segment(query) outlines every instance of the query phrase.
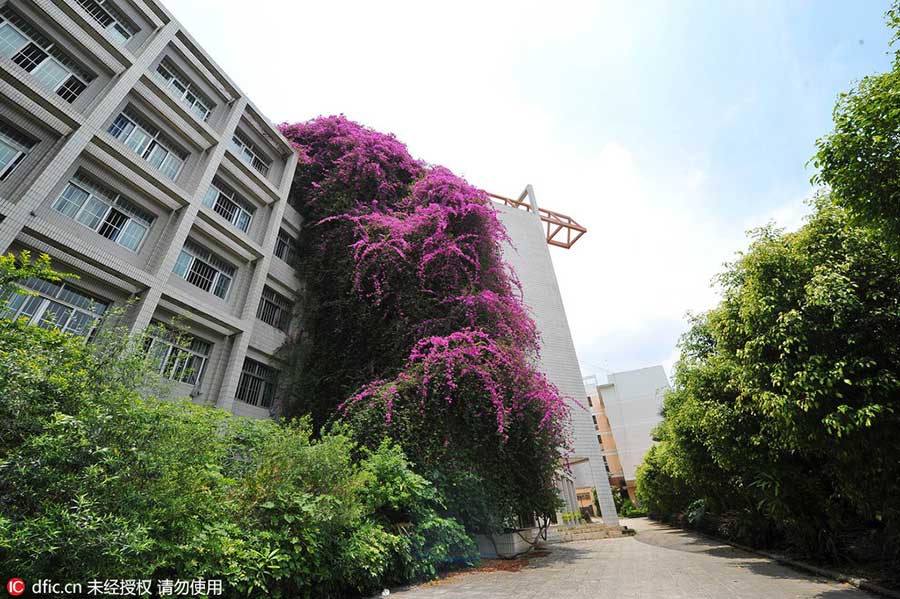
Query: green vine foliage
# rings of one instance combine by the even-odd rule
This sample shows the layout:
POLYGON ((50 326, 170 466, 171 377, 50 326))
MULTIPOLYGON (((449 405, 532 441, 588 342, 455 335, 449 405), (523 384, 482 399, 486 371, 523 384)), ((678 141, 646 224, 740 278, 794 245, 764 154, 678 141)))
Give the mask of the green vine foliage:
POLYGON ((338 116, 280 127, 301 156, 289 198, 304 220, 296 265, 303 287, 299 310, 302 333, 285 348, 286 375, 281 396, 282 412, 290 416, 310 415, 316 428, 336 421, 348 423, 361 443, 374 449, 386 436, 398 442, 423 476, 434 482, 446 500, 447 513, 475 531, 495 531, 514 524, 519 517, 554 512, 558 503, 554 478, 567 450, 567 407, 559 393, 534 366, 540 348, 536 328, 523 303, 515 275, 502 258, 507 235, 488 196, 446 169, 414 160, 398 140, 338 116))

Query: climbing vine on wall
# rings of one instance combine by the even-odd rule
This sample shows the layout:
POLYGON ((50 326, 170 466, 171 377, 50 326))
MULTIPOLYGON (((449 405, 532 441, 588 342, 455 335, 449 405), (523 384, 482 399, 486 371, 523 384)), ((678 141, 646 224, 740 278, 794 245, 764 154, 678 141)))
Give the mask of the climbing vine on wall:
POLYGON ((301 307, 302 334, 286 348, 288 378, 281 400, 286 415, 310 414, 319 427, 338 420, 349 423, 361 440, 375 445, 386 435, 399 441, 418 468, 443 491, 449 511, 475 530, 494 530, 510 524, 515 515, 552 512, 556 502, 554 476, 565 453, 567 408, 555 387, 533 366, 540 350, 537 330, 524 305, 514 273, 502 258, 502 246, 509 240, 487 195, 447 169, 415 160, 394 136, 380 133, 337 115, 280 127, 285 136, 294 143, 300 158, 290 199, 305 221, 296 265, 303 284, 301 307))

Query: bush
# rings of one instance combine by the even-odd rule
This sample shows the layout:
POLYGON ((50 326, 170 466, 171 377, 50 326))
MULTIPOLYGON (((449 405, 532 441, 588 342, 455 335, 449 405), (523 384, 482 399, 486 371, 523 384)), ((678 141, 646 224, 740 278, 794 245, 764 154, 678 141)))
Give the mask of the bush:
POLYGON ((140 360, 128 355, 113 364, 110 352, 85 345, 81 339, 0 319, 0 412, 3 418, 0 477, 0 566, 26 579, 188 578, 223 578, 229 597, 263 593, 276 597, 337 596, 367 592, 389 583, 432 577, 437 571, 476 560, 474 545, 459 524, 443 515, 442 500, 430 482, 415 473, 399 448, 387 442, 370 451, 361 448, 342 430, 327 431, 314 441, 308 421, 284 424, 236 418, 221 410, 139 396, 132 382, 141 379, 140 360))
POLYGON ((853 222, 846 211, 824 196, 815 200, 815 214, 796 234, 766 228, 757 232, 752 247, 720 276, 724 298, 718 307, 696 318, 682 341, 682 355, 675 372, 675 386, 664 399, 664 420, 656 432, 659 442, 648 454, 638 476, 638 497, 654 517, 686 519, 698 526, 713 526, 732 539, 755 545, 787 544, 802 553, 829 559, 868 559, 859 550, 864 545, 895 565, 900 558, 900 380, 900 265, 881 236, 853 222))

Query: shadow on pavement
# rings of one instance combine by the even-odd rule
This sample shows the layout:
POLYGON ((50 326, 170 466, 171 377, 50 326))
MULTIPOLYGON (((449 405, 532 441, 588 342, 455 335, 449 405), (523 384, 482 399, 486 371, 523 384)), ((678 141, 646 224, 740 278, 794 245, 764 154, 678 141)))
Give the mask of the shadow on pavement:
POLYGON ((755 574, 772 578, 789 580, 793 579, 814 580, 835 587, 816 595, 823 599, 856 599, 873 596, 852 586, 826 579, 810 573, 800 571, 767 558, 700 535, 696 533, 647 520, 634 522, 637 533, 632 539, 640 543, 670 550, 703 554, 737 561, 731 562, 732 566, 745 569, 755 574))
POLYGON ((552 544, 545 547, 547 554, 529 559, 528 565, 523 569, 550 569, 561 568, 582 560, 594 559, 595 555, 592 551, 574 546, 570 543, 560 543, 558 544, 552 544))

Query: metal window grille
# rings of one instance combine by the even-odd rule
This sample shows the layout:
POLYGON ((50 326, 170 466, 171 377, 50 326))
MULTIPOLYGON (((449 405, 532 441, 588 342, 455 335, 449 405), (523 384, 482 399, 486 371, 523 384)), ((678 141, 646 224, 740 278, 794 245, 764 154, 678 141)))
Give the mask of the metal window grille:
POLYGON ((203 93, 184 75, 177 69, 170 59, 164 58, 157 67, 156 72, 163 82, 163 86, 175 97, 181 101, 202 121, 208 120, 214 106, 213 102, 203 93))
MULTIPOLYGON (((29 42, 10 58, 26 71, 33 72, 47 86, 69 103, 73 102, 94 78, 94 74, 84 69, 57 46, 41 33, 28 21, 22 17, 8 3, 0 8, 0 22, 3 28, 13 28, 18 36, 26 37, 29 42), (73 78, 80 81, 81 85, 77 85, 69 80, 73 78)), ((1 36, 0 46, 8 42, 6 36, 1 36)))
POLYGON ((245 162, 250 165, 264 176, 268 176, 269 168, 270 170, 271 161, 265 158, 260 151, 251 143, 247 141, 237 134, 233 134, 232 143, 237 152, 237 155, 245 162))
POLYGON ((120 10, 110 2, 102 0, 76 0, 91 17, 105 29, 109 30, 117 41, 122 44, 126 43, 138 30, 136 26, 128 20, 120 10))
POLYGON ((268 408, 273 406, 277 381, 277 370, 249 358, 245 359, 236 394, 235 399, 251 405, 268 408))
POLYGON ((285 332, 288 332, 290 321, 290 302, 287 298, 268 287, 264 287, 258 308, 257 318, 266 323, 285 332))
POLYGON ((187 239, 173 269, 174 273, 188 282, 223 299, 226 299, 236 270, 235 267, 203 247, 187 239))
POLYGON ((276 240, 275 253, 276 257, 289 264, 293 264, 297 256, 296 240, 288 233, 284 229, 280 229, 276 240))
POLYGON ((255 210, 253 206, 241 198, 228 186, 216 178, 204 198, 203 203, 224 218, 241 231, 245 232, 249 230, 255 210))
POLYGON ((0 180, 4 179, 18 166, 34 145, 34 141, 18 132, 17 130, 0 123, 0 180))
POLYGON ((29 323, 48 329, 57 329, 63 332, 89 338, 96 327, 97 319, 105 313, 108 303, 96 299, 73 288, 66 282, 57 284, 37 279, 29 279, 21 285, 37 295, 27 295, 13 291, 0 295, 0 314, 9 319, 25 318, 29 323))
POLYGON ((95 182, 79 172, 68 184, 54 204, 56 210, 105 237, 133 251, 137 251, 153 221, 154 217, 121 195, 95 182))
POLYGON ((155 321, 150 324, 156 329, 148 338, 145 343, 145 351, 150 357, 158 373, 171 380, 199 386, 207 363, 212 344, 188 334, 178 333, 167 328, 161 323, 155 321))
POLYGON ((155 127, 138 116, 130 106, 114 119, 107 132, 119 140, 171 180, 175 180, 180 172, 188 153, 178 150, 174 150, 175 145, 169 140, 155 127))

